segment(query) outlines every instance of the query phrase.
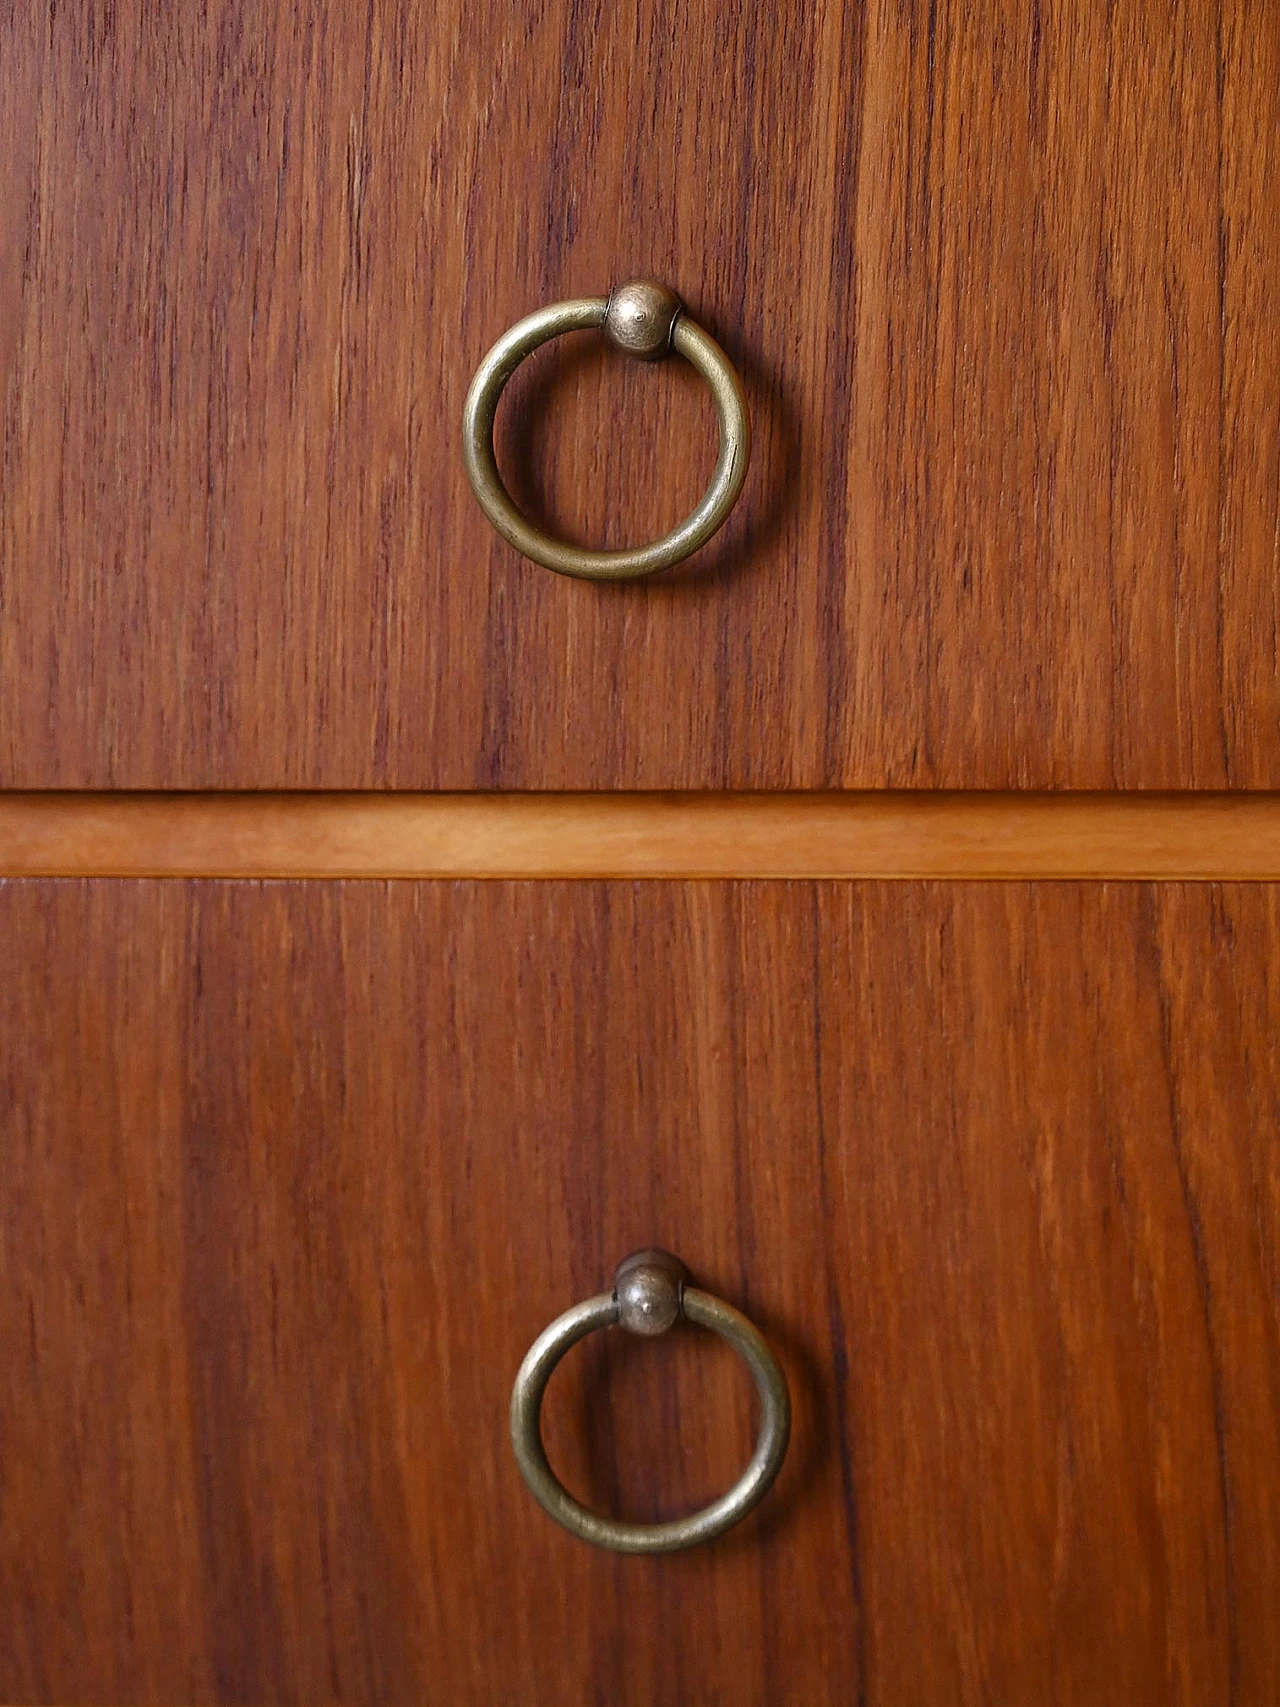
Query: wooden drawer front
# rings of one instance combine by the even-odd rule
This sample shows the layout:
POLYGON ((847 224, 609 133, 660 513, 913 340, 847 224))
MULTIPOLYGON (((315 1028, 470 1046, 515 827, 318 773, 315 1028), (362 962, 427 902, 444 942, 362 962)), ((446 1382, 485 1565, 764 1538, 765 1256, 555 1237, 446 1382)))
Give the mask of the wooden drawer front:
MULTIPOLYGON (((1280 1325, 1277 1321, 1280 899, 1267 887, 1068 885, 28 883, 0 888, 0 1094, 6 1187, 0 1197, 0 1606, 0 1698, 16 1701, 850 1702, 1262 1702, 1280 1695, 1280 1325), (506 1397, 524 1347, 563 1306, 605 1285, 619 1255, 658 1239, 764 1327, 785 1361, 797 1408, 793 1450, 770 1502, 722 1544, 665 1560, 617 1559, 557 1531, 521 1487, 506 1440, 506 1397)), ((651 1517, 703 1499, 731 1479, 751 1436, 750 1392, 732 1358, 692 1331, 654 1345, 596 1337, 564 1366, 547 1401, 550 1450, 568 1479, 605 1507, 651 1517)))
MULTIPOLYGON (((0 52, 0 404, 0 785, 25 787, 772 788, 867 787, 1280 787, 1279 577, 1280 11, 1255 0, 980 3, 744 6, 428 0, 378 7, 262 0, 156 7, 16 7, 0 52), (670 280, 743 370, 755 426, 755 463, 738 510, 706 557, 660 582, 620 589, 568 583, 518 560, 491 532, 468 493, 458 453, 463 394, 483 351, 521 314, 643 272, 670 280)), ((520 374, 498 450, 522 501, 583 542, 639 544, 690 508, 714 460, 712 409, 689 372, 608 360, 591 338, 560 344, 520 374)))

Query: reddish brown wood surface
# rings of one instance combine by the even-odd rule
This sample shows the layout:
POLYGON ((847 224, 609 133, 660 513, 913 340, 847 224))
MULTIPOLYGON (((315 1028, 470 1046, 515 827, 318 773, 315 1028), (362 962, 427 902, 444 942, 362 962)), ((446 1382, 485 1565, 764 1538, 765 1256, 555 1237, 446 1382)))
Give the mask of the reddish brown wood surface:
MULTIPOLYGON (((0 46, 0 784, 31 787, 1280 787, 1280 475, 1280 12, 1256 0, 838 6, 606 5, 244 3, 103 6, 9 7, 0 46), (643 271, 670 279, 742 366, 756 423, 756 462, 738 514, 698 567, 650 585, 604 589, 565 582, 520 561, 491 534, 467 492, 456 445, 467 379, 492 339, 527 309, 643 271)), ((576 536, 618 542, 652 533, 687 507, 711 466, 711 410, 689 374, 606 361, 588 339, 532 363, 502 424, 500 455, 526 498, 576 536)))
MULTIPOLYGON (((1280 1697, 1280 1323, 1279 1319, 1280 899, 1271 887, 1053 885, 27 884, 0 887, 0 1102, 6 1180, 0 1199, 0 1697, 17 1702, 603 1701, 629 1703, 1259 1703, 1280 1697), (651 1239, 665 1242, 766 1329, 783 1356, 797 1404, 793 1451, 771 1503, 725 1544, 667 1560, 616 1560, 556 1531, 522 1490, 505 1439, 508 1386, 525 1345, 563 1305, 604 1285, 619 1254, 651 1239)), ((747 1451, 750 1398, 731 1360, 693 1334, 665 1348, 597 1342, 556 1378, 550 1401, 553 1457, 580 1489, 614 1508, 655 1515, 709 1495, 747 1451)))

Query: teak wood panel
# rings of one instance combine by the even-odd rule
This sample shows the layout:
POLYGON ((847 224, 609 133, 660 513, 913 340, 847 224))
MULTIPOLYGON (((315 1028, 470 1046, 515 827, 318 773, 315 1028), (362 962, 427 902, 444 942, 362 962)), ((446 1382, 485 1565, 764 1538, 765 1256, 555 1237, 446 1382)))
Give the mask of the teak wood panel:
MULTIPOLYGON (((0 784, 25 787, 770 788, 1280 787, 1280 389, 1280 10, 1259 0, 812 5, 498 4, 493 0, 360 6, 239 0, 167 8, 79 3, 9 8, 0 39, 0 784), (756 427, 756 460, 739 511, 698 566, 650 584, 603 588, 566 582, 519 560, 492 535, 467 492, 457 447, 463 392, 484 349, 524 311, 643 272, 672 281, 743 369, 756 427)), ((531 362, 501 423, 500 455, 527 503, 575 536, 616 543, 650 535, 690 504, 712 463, 711 406, 679 366, 638 370, 583 338, 531 362)))
MULTIPOLYGON (((745 884, 27 884, 0 886, 0 1087, 5 1183, 0 1199, 0 1697, 17 1702, 583 1702, 1228 1704, 1280 1697, 1280 1171, 1280 896, 1268 886, 745 884), (617 1560, 558 1532, 522 1489, 505 1439, 508 1387, 525 1345, 561 1307, 603 1286, 622 1252, 658 1239, 757 1319, 781 1352, 796 1399, 794 1448, 770 1503, 722 1545, 663 1560, 617 1560)), ((597 1340, 558 1375, 549 1397, 551 1453, 575 1485, 612 1508, 653 1516, 706 1497, 730 1477, 749 1447, 750 1383, 714 1345, 689 1332, 657 1347, 597 1340)))

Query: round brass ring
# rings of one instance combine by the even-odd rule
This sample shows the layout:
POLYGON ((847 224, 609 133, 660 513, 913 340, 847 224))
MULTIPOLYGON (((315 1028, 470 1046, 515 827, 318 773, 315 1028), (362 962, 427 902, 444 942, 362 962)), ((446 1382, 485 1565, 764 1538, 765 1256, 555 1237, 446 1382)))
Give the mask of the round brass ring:
POLYGON ((758 1505, 774 1482, 786 1453, 790 1430, 790 1402, 784 1375, 772 1351, 750 1321, 723 1300, 687 1285, 682 1289, 681 1312, 688 1320, 718 1334, 742 1356, 750 1368, 760 1400, 761 1420, 753 1454, 742 1476, 726 1493, 693 1514, 658 1524, 633 1523, 597 1514, 576 1501, 550 1469, 541 1438, 540 1413, 543 1396, 554 1369, 568 1350, 593 1331, 620 1322, 617 1292, 596 1296, 566 1311, 537 1338, 521 1365, 511 1397, 510 1434, 521 1474, 537 1501, 555 1521, 584 1540, 607 1549, 632 1554, 658 1554, 687 1548, 710 1540, 728 1530, 758 1505))
POLYGON ((709 487, 694 510, 673 530, 650 544, 622 550, 594 550, 572 545, 540 530, 514 504, 499 474, 493 444, 494 421, 502 392, 519 364, 538 347, 565 332, 603 327, 609 300, 604 296, 567 300, 536 311, 509 328, 485 356, 474 377, 464 406, 463 451, 467 474, 478 501, 497 532, 526 557, 561 574, 584 579, 620 580, 644 577, 680 562, 701 546, 720 528, 740 493, 750 458, 750 423, 742 387, 733 366, 713 338, 681 309, 675 319, 668 346, 701 373, 711 391, 719 422, 719 454, 709 487))

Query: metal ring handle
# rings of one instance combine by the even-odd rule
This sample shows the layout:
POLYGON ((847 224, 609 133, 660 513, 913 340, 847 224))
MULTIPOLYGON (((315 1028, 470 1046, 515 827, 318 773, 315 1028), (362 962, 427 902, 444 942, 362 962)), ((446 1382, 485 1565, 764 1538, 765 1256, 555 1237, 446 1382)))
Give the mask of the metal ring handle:
POLYGON ((703 545, 723 523, 739 494, 747 472, 750 450, 750 423, 742 387, 733 366, 713 338, 686 314, 678 298, 667 287, 639 280, 604 297, 572 299, 540 309, 509 328, 485 356, 474 377, 464 406, 463 451, 468 478, 480 504, 497 532, 526 557, 560 574, 587 579, 619 580, 643 577, 678 563, 703 545), (710 484, 696 508, 674 530, 648 545, 622 550, 594 550, 571 545, 540 530, 515 506, 498 472, 493 443, 494 422, 501 394, 518 365, 539 346, 564 332, 603 327, 609 340, 630 355, 647 360, 659 359, 672 350, 689 361, 709 385, 719 420, 720 451, 710 484))
POLYGON ((723 1300, 690 1286, 684 1266, 664 1251, 640 1251, 618 1268, 614 1291, 591 1298, 566 1311, 538 1336, 520 1367, 511 1397, 510 1428, 513 1447, 523 1479, 541 1506, 556 1522, 588 1542, 619 1552, 654 1554, 684 1549, 715 1538, 742 1519, 765 1497, 782 1464, 790 1434, 790 1401, 785 1379, 775 1356, 751 1322, 723 1300), (541 1401, 552 1373, 566 1352, 595 1329, 620 1324, 630 1331, 650 1335, 664 1332, 681 1316, 722 1336, 743 1358, 751 1370, 760 1399, 761 1421, 754 1450, 744 1474, 728 1492, 691 1515, 659 1524, 632 1523, 596 1514, 574 1499, 551 1470, 540 1435, 541 1401))

